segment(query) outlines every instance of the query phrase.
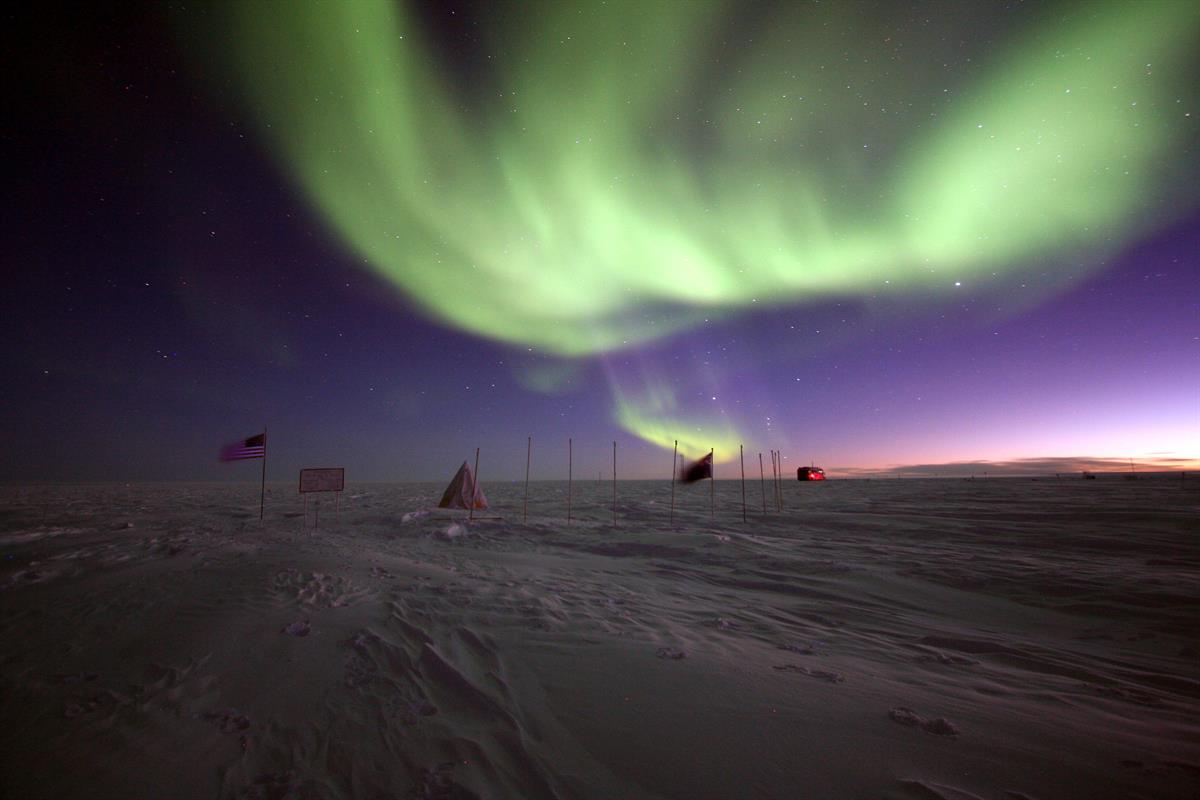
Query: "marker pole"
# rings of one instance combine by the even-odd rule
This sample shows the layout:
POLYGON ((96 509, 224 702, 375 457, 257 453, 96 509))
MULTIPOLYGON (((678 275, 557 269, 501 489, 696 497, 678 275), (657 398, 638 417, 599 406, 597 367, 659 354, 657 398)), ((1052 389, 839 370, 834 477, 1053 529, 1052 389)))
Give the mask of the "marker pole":
POLYGON ((715 449, 710 448, 710 519, 715 519, 715 449))
POLYGON ((475 461, 475 472, 473 476, 473 481, 471 489, 469 520, 473 520, 473 514, 475 507, 476 500, 475 500, 478 489, 478 476, 479 454, 479 449, 477 446, 475 461))
POLYGON ((673 526, 673 510, 674 490, 677 465, 677 457, 678 441, 675 439, 673 455, 673 464, 671 474, 671 494, 670 517, 670 525, 673 526))
POLYGON ((263 438, 263 456, 262 473, 260 491, 260 522, 263 518, 265 505, 265 478, 267 458, 267 429, 264 425, 263 438))
POLYGON ((616 483, 617 477, 617 443, 615 440, 613 443, 613 524, 616 525, 616 515, 617 487, 616 483))
POLYGON ((744 457, 744 450, 743 445, 739 445, 739 456, 741 467, 741 479, 742 501, 743 522, 747 522, 746 513, 746 503, 745 480, 744 457))
POLYGON ((527 440, 527 464, 525 480, 525 485, 523 509, 523 522, 527 522, 527 511, 528 493, 531 452, 531 435, 527 440))
POLYGON ((764 514, 767 512, 765 493, 765 475, 762 456, 761 452, 759 452, 758 457, 760 464, 760 479, 762 494, 762 509, 764 514))

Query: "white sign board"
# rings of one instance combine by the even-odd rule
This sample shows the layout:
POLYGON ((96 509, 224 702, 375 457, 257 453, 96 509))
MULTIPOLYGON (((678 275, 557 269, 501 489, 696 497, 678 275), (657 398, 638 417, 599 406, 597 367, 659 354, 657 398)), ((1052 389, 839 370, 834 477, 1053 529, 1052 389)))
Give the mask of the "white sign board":
POLYGON ((344 468, 316 468, 312 469, 301 469, 299 493, 324 492, 340 492, 344 490, 344 468))

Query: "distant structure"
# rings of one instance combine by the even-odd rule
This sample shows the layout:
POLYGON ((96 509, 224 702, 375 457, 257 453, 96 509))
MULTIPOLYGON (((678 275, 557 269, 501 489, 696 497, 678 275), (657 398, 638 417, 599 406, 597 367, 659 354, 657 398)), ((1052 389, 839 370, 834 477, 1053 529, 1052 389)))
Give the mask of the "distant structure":
POLYGON ((827 479, 823 469, 815 466, 799 467, 797 473, 798 481, 823 481, 827 479))
POLYGON ((1096 480, 1096 475, 1085 470, 1082 473, 1082 478, 1086 480, 1096 480))

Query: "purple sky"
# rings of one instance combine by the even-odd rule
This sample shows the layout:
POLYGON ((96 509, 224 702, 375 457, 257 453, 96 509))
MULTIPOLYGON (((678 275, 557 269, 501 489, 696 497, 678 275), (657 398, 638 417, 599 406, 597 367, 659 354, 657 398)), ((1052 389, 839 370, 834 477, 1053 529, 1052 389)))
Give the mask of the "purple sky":
MULTIPOLYGON (((843 299, 742 314, 651 345, 568 363, 445 328, 418 313, 404 296, 364 271, 284 177, 228 91, 179 53, 160 10, 9 17, 19 41, 9 76, 12 108, 3 135, 11 177, 3 223, 5 284, 0 315, 5 480, 252 480, 259 467, 216 463, 219 446, 269 427, 270 479, 292 480, 299 467, 345 465, 351 480, 442 480, 481 446, 483 480, 523 476, 526 435, 534 436, 534 478, 565 478, 567 437, 575 437, 576 475, 608 473, 612 440, 619 441, 623 477, 667 477, 668 454, 618 428, 606 379, 650 368, 668 377, 710 368, 719 378, 719 403, 763 424, 752 432, 783 451, 789 465, 814 461, 835 476, 877 471, 957 474, 1003 471, 1044 472, 1105 466, 1087 459, 1135 459, 1141 467, 1200 469, 1200 210, 1179 209, 1100 264, 1053 264, 1012 286, 966 287, 950 298, 843 299), (545 367, 570 370, 570 383, 551 395, 527 389, 519 376, 545 367)), ((1185 167, 1195 170, 1194 138, 1185 167)))

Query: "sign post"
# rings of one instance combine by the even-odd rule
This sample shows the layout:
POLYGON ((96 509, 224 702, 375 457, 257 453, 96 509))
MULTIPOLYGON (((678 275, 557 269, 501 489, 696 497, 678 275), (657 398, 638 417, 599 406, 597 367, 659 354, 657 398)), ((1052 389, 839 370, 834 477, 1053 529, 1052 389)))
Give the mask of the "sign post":
MULTIPOLYGON (((335 493, 335 516, 340 510, 340 495, 344 488, 344 468, 311 468, 300 470, 299 492, 304 496, 305 504, 305 520, 307 520, 307 496, 310 493, 331 492, 335 493)), ((319 523, 319 515, 315 522, 315 528, 319 523)))

